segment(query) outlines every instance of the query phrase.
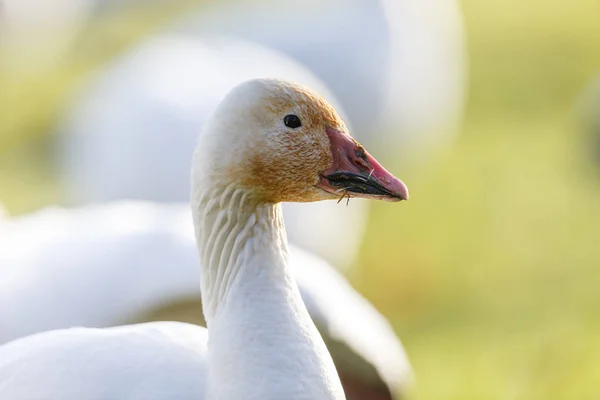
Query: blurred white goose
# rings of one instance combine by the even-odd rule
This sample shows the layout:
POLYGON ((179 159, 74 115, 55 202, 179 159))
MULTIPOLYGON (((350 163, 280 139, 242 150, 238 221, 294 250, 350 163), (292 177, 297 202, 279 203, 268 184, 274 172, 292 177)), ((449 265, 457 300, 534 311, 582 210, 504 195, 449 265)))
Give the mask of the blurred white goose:
MULTIPOLYGON (((451 143, 461 118, 465 100, 466 66, 464 29, 459 1, 453 0, 239 0, 221 1, 202 1, 197 12, 175 23, 173 29, 180 32, 232 35, 250 40, 284 53, 308 67, 331 88, 349 114, 349 119, 359 140, 370 146, 378 144, 386 158, 395 159, 399 153, 413 155, 416 149, 427 151, 436 146, 451 143)), ((124 4, 135 1, 110 1, 113 12, 124 4)), ((136 1, 141 13, 148 7, 147 2, 136 1)))
POLYGON ((325 101, 307 88, 280 80, 258 79, 239 85, 224 99, 202 131, 192 167, 192 217, 201 264, 201 296, 208 329, 170 322, 142 324, 102 330, 82 328, 45 332, 14 341, 0 347, 0 397, 13 400, 58 398, 78 400, 104 398, 135 399, 304 399, 343 399, 343 390, 329 353, 308 314, 287 264, 287 242, 279 203, 285 201, 308 202, 339 198, 341 192, 347 196, 396 201, 408 198, 406 186, 382 167, 357 143, 348 136, 343 121, 325 101))
MULTIPOLYGON (((61 177, 65 186, 69 203, 101 202, 122 199, 136 199, 160 201, 188 201, 189 193, 188 169, 198 131, 229 89, 246 79, 275 76, 305 84, 318 90, 335 106, 337 102, 320 81, 306 69, 282 54, 245 41, 229 38, 195 38, 173 35, 150 38, 115 61, 104 71, 98 74, 73 102, 74 107, 61 129, 63 134, 59 143, 58 159, 61 164, 61 177)), ((346 267, 353 262, 358 251, 368 216, 368 202, 353 200, 347 208, 328 202, 305 205, 284 204, 284 216, 290 241, 299 246, 323 257, 338 267, 346 267)))
POLYGON ((233 35, 248 39, 284 53, 307 66, 330 87, 347 112, 357 138, 369 146, 377 145, 388 160, 396 160, 399 154, 412 155, 417 149, 425 151, 451 142, 462 115, 466 73, 464 32, 460 6, 456 0, 235 0, 227 2, 212 1, 202 7, 196 14, 175 25, 177 30, 187 32, 233 35))
MULTIPOLYGON (((187 322, 204 323, 200 313, 200 274, 189 206, 182 204, 164 204, 136 201, 122 201, 104 205, 95 205, 72 209, 48 208, 29 215, 7 219, 0 232, 0 343, 42 331, 75 326, 106 327, 129 322, 140 322, 162 309, 177 309, 179 318, 187 322)), ((351 287, 344 277, 325 261, 290 244, 289 249, 290 267, 310 315, 327 344, 349 399, 379 398, 391 399, 392 394, 403 394, 409 388, 412 374, 405 352, 389 323, 371 304, 351 287), (379 397, 363 397, 358 394, 363 392, 378 393, 379 397)))

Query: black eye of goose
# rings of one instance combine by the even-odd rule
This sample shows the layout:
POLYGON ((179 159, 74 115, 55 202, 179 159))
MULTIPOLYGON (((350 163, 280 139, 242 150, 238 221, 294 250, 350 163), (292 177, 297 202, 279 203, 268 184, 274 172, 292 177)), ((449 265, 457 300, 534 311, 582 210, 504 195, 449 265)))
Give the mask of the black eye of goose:
POLYGON ((285 116, 283 120, 285 125, 290 128, 297 128, 301 126, 302 125, 300 119, 297 115, 291 114, 285 116))

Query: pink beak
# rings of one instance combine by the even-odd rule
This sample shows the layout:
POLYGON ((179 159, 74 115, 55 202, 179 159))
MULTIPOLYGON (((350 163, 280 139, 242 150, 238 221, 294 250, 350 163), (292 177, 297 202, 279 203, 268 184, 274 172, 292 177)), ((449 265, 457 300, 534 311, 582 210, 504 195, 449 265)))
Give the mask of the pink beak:
POLYGON ((321 178, 317 186, 324 190, 341 196, 369 198, 391 201, 408 200, 409 196, 408 190, 405 184, 390 173, 382 166, 358 143, 349 136, 332 128, 327 127, 326 132, 330 140, 333 159, 332 167, 322 173, 321 178))

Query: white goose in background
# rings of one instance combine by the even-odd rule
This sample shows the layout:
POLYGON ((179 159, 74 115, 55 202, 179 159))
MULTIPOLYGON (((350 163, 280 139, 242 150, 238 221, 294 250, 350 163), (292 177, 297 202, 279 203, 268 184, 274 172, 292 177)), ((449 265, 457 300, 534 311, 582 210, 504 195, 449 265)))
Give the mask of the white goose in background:
MULTIPOLYGON (((286 54, 306 66, 329 86, 349 114, 349 120, 358 139, 370 146, 376 144, 389 160, 395 160, 399 155, 413 155, 417 149, 424 153, 438 146, 451 144, 461 119, 465 102, 466 70, 466 46, 461 7, 457 0, 235 0, 221 1, 209 0, 200 2, 197 12, 176 22, 170 29, 187 33, 231 35, 253 41, 286 54)), ((141 14, 149 7, 148 2, 136 0, 110 1, 99 2, 115 13, 125 4, 138 6, 141 14)))
MULTIPOLYGON (((124 199, 138 199, 164 202, 189 200, 189 181, 186 177, 197 136, 197 127, 202 126, 223 97, 233 86, 247 79, 275 76, 305 84, 316 89, 338 109, 337 102, 322 83, 308 70, 280 53, 246 41, 232 38, 197 38, 180 35, 165 35, 149 38, 117 59, 90 82, 73 101, 73 108, 60 128, 57 158, 60 164, 60 177, 65 188, 67 203, 76 204, 124 199)), ((358 252, 368 216, 368 202, 358 199, 350 202, 349 207, 338 207, 335 203, 325 202, 302 205, 287 203, 283 208, 290 242, 319 255, 338 267, 347 267, 353 263, 358 252)))
MULTIPOLYGON (((182 204, 165 204, 137 201, 121 201, 108 204, 94 205, 71 209, 52 207, 24 216, 8 218, 0 233, 0 344, 16 338, 48 330, 75 326, 104 327, 143 321, 167 312, 171 320, 175 308, 178 321, 205 324, 200 311, 200 271, 189 206, 182 204)), ((349 399, 391 399, 393 394, 402 396, 409 389, 412 375, 410 366, 403 348, 389 323, 368 301, 353 289, 343 276, 325 261, 290 244, 289 249, 290 267, 310 315, 327 344, 349 399)))
POLYGON ((341 189, 346 196, 396 201, 408 198, 406 186, 382 167, 357 143, 348 136, 343 121, 324 100, 307 88, 280 80, 258 79, 238 85, 221 103, 203 129, 195 152, 192 170, 192 217, 201 264, 201 293, 208 330, 191 325, 170 322, 142 324, 102 330, 80 328, 45 332, 14 341, 0 347, 0 397, 10 399, 89 399, 108 398, 131 399, 343 399, 344 394, 331 357, 308 314, 287 263, 287 241, 279 202, 287 201, 308 202, 339 198, 341 189))
POLYGON ((466 70, 465 41, 461 8, 457 0, 233 0, 225 2, 213 0, 201 6, 197 13, 175 24, 175 29, 186 33, 232 35, 251 40, 284 53, 307 66, 330 87, 346 111, 356 137, 370 147, 376 145, 387 161, 396 161, 399 155, 412 157, 418 149, 423 153, 441 146, 450 144, 458 130, 465 101, 466 70))

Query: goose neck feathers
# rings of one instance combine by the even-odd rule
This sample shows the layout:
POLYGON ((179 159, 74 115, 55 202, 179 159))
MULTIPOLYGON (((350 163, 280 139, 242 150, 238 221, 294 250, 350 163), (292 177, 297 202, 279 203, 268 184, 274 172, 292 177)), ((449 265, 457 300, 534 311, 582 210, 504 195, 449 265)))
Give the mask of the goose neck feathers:
POLYGON ((297 107, 297 90, 290 95, 279 81, 252 81, 234 90, 223 102, 204 130, 194 156, 192 187, 192 210, 200 260, 204 266, 201 279, 203 304, 210 340, 208 355, 207 399, 284 398, 344 399, 343 389, 330 355, 307 311, 287 264, 287 242, 279 200, 304 196, 309 200, 330 195, 315 187, 319 169, 323 170, 332 163, 325 132, 318 134, 308 125, 303 132, 294 131, 284 124, 285 115, 300 114, 307 122, 312 110, 304 111, 297 107), (310 149, 310 135, 324 143, 310 149), (269 165, 275 169, 267 171, 257 165, 269 165), (296 144, 302 150, 298 155, 291 144, 296 144), (285 166, 284 158, 294 166, 296 170, 285 166))

